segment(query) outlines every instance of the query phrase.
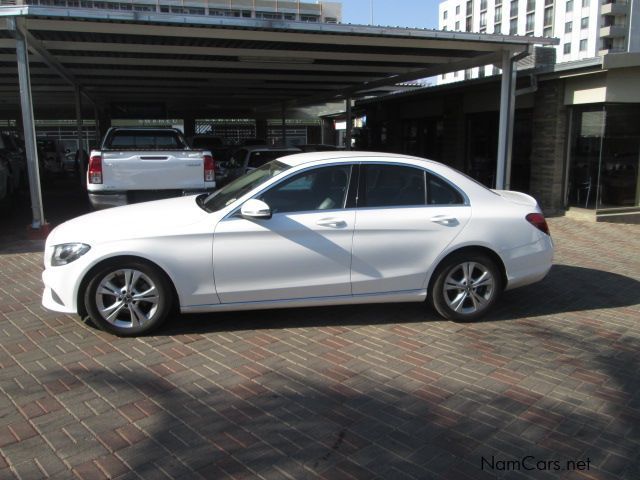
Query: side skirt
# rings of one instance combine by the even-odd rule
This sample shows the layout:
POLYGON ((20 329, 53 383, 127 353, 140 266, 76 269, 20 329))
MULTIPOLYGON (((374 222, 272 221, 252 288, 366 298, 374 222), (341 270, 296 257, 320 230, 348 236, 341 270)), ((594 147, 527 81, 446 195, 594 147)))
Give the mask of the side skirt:
POLYGON ((268 309, 312 307, 319 306, 351 305, 358 304, 390 303, 411 302, 421 302, 425 300, 427 294, 425 289, 386 293, 351 295, 328 297, 321 297, 281 300, 220 304, 181 306, 181 313, 192 313, 222 311, 234 311, 268 309))

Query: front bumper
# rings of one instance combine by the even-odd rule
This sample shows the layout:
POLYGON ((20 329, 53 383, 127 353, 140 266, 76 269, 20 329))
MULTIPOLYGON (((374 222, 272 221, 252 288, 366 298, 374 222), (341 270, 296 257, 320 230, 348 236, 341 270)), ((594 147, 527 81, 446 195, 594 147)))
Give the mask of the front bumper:
POLYGON ((77 304, 72 283, 68 281, 69 274, 64 267, 50 267, 42 273, 42 279, 45 287, 42 298, 42 305, 46 308, 53 311, 65 313, 77 313, 77 304))

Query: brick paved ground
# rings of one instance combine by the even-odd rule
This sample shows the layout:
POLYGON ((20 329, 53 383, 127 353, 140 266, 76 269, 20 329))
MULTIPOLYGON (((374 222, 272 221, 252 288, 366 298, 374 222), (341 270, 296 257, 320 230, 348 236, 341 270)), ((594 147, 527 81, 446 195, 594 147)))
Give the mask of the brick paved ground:
POLYGON ((38 243, 5 245, 0 262, 0 478, 180 478, 314 478, 449 479, 516 478, 640 478, 640 226, 579 223, 561 218, 550 221, 557 247, 557 263, 544 283, 505 294, 499 309, 482 323, 467 325, 442 321, 418 304, 220 314, 180 317, 153 337, 121 340, 86 326, 76 317, 45 312, 39 305, 41 260, 38 243), (547 471, 504 471, 526 455, 551 462, 547 471), (589 461, 589 471, 566 472, 568 459, 589 461), (483 457, 496 467, 481 469, 483 457))

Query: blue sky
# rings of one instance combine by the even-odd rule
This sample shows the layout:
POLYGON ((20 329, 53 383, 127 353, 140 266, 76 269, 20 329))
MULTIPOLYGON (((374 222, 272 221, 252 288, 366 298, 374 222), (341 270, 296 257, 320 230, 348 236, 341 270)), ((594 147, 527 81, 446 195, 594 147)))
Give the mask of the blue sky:
MULTIPOLYGON (((373 23, 376 25, 410 27, 429 28, 437 28, 439 0, 373 0, 373 23)), ((371 0, 342 0, 343 10, 343 23, 370 24, 370 10, 371 0)))

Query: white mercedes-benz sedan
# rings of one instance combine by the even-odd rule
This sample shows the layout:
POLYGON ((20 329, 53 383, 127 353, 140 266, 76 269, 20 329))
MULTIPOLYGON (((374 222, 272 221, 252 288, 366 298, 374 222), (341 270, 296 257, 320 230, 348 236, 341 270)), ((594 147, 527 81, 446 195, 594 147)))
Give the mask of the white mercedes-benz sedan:
POLYGON ((261 166, 214 193, 143 203, 90 213, 56 227, 46 241, 43 305, 52 310, 89 316, 97 326, 119 335, 140 335, 158 327, 172 311, 203 312, 384 302, 430 302, 442 317, 460 321, 473 321, 488 311, 502 291, 540 281, 552 265, 553 245, 545 220, 534 198, 518 192, 490 190, 459 172, 440 163, 408 156, 367 152, 319 152, 287 156, 261 166))

